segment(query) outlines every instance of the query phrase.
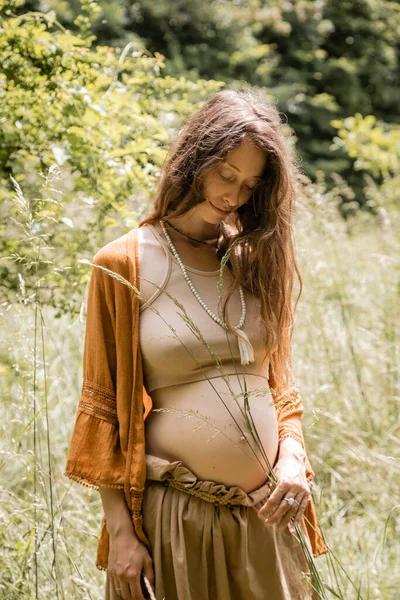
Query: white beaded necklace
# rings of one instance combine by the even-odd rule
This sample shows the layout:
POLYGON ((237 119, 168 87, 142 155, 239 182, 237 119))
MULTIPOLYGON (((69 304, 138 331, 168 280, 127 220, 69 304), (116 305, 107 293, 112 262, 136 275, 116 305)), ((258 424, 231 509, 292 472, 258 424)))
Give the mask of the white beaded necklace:
MULTIPOLYGON (((241 329, 244 323, 246 314, 246 306, 242 287, 239 284, 239 292, 241 304, 241 316, 238 325, 233 327, 239 335, 238 340, 241 362, 244 365, 254 361, 254 352, 252 346, 248 337, 242 329, 241 329)), ((173 244, 162 220, 159 221, 170 248, 178 263, 182 271, 184 277, 189 287, 197 300, 211 318, 227 331, 227 327, 223 321, 213 313, 203 300, 195 288, 179 255, 174 245, 173 244)), ((226 226, 222 223, 223 228, 226 226)))

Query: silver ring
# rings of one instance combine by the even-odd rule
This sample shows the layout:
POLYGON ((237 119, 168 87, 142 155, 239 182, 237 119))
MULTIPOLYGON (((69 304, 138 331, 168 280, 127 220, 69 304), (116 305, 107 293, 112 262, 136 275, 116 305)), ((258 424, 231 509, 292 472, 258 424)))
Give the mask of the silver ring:
POLYGON ((297 503, 296 499, 292 497, 293 498, 289 498, 285 497, 284 500, 285 500, 289 503, 287 504, 294 505, 292 504, 297 503))

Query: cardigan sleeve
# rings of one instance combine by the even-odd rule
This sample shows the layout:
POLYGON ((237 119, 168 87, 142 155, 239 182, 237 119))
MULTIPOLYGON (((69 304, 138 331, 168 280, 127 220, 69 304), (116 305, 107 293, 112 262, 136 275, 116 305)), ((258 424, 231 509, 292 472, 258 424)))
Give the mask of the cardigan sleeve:
POLYGON ((304 407, 302 397, 298 388, 294 381, 289 384, 277 389, 277 383, 274 376, 270 371, 269 380, 269 386, 276 410, 278 422, 278 438, 279 444, 287 437, 291 437, 299 442, 306 453, 306 474, 308 482, 314 479, 315 475, 308 458, 303 432, 302 423, 302 418, 304 411, 304 407))
MULTIPOLYGON (((116 351, 115 328, 115 298, 114 279, 98 266, 92 268, 88 293, 85 337, 83 357, 83 383, 67 459, 65 475, 72 480, 95 489, 102 487, 123 488, 125 460, 121 447, 116 406, 116 351)), ((101 250, 93 257, 93 263, 107 268, 107 258, 101 250)))

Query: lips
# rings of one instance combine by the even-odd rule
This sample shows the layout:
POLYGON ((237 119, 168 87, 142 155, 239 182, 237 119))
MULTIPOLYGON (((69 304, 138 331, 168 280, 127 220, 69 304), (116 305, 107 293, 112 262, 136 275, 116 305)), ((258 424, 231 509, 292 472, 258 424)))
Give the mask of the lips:
POLYGON ((210 202, 210 204, 218 213, 222 215, 226 215, 229 214, 230 211, 225 211, 215 206, 210 202))

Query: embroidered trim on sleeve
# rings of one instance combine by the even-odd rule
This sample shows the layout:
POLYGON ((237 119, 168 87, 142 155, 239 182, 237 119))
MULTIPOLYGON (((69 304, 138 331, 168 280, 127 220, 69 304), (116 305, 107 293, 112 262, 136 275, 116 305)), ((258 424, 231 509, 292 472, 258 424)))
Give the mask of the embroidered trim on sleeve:
POLYGON ((115 405, 116 399, 114 392, 96 383, 84 380, 82 390, 82 395, 88 397, 95 397, 113 405, 115 405))
POLYGON ((118 420, 116 410, 109 409, 105 407, 100 407, 97 405, 86 402, 83 400, 81 400, 78 407, 81 411, 89 414, 93 414, 93 415, 103 419, 115 425, 118 425, 118 420))
POLYGON ((123 484, 118 484, 106 482, 101 482, 101 483, 86 477, 82 477, 78 475, 71 471, 65 471, 63 475, 75 482, 79 483, 84 486, 95 490, 99 490, 100 485, 102 487, 117 489, 123 489, 123 484))
POLYGON ((84 380, 82 390, 81 398, 78 406, 78 410, 104 420, 114 425, 118 425, 118 422, 116 406, 116 398, 114 392, 96 383, 84 380))

